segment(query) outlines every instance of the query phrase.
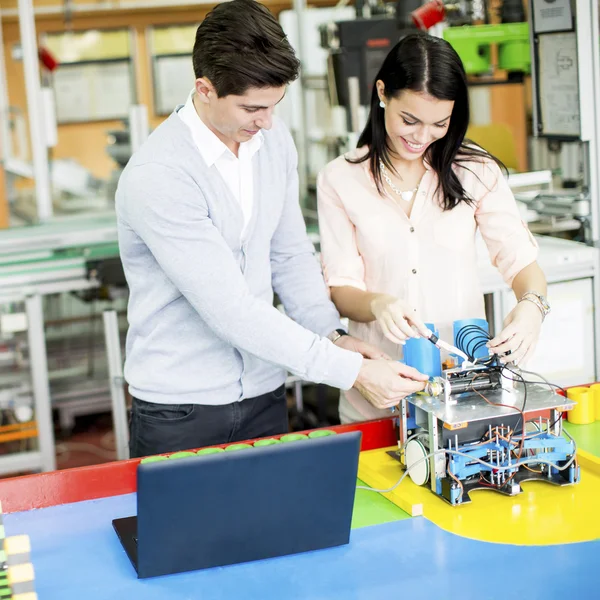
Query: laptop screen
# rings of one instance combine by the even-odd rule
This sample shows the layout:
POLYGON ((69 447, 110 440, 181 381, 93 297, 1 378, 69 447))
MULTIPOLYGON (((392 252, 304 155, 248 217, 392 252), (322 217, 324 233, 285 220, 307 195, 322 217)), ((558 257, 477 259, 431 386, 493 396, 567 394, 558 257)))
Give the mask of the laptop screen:
POLYGON ((227 452, 138 465, 137 567, 140 578, 238 563, 341 545, 349 541, 360 448, 360 431, 234 452, 227 452))

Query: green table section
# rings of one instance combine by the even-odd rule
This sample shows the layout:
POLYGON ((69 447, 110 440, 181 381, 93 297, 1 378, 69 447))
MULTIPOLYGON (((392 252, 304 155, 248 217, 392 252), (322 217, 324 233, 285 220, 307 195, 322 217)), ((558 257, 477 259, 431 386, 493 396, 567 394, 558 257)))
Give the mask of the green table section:
MULTIPOLYGON (((356 490, 352 526, 353 529, 382 524, 409 518, 407 513, 378 493, 365 490, 356 490)), ((357 485, 366 486, 364 482, 357 480, 357 485)))
POLYGON ((585 425, 575 425, 565 421, 564 427, 575 440, 579 449, 583 450, 600 457, 600 421, 597 421, 591 424, 585 425))

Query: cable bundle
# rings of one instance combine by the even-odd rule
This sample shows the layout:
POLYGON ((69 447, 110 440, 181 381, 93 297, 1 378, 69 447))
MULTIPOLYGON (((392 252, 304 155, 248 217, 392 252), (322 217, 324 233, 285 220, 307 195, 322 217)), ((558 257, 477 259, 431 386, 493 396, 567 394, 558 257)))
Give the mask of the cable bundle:
MULTIPOLYGON (((488 342, 492 339, 489 333, 481 327, 473 324, 469 324, 460 328, 456 335, 455 346, 468 356, 470 361, 474 361, 477 351, 481 348, 485 347, 488 342)), ((487 359, 477 361, 482 364, 487 364, 492 361, 494 357, 490 357, 487 359)))

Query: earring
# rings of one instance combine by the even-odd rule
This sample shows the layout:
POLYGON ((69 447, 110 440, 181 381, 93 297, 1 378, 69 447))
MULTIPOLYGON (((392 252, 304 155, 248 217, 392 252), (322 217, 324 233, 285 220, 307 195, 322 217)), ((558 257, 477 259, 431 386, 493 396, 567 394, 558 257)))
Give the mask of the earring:
POLYGON ((384 109, 386 105, 385 104, 383 101, 380 101, 379 106, 384 109))

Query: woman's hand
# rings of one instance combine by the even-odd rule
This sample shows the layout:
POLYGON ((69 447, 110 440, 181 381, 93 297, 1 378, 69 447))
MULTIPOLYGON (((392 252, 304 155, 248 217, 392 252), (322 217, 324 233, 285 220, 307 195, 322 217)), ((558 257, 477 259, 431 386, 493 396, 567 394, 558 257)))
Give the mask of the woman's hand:
POLYGON ((428 338, 432 333, 425 325, 418 316, 417 309, 411 306, 407 303, 393 296, 385 294, 378 294, 371 302, 370 307, 374 317, 379 324, 386 338, 392 342, 398 344, 404 344, 407 338, 423 336, 428 338))
POLYGON ((517 365, 525 365, 533 353, 539 338, 543 317, 540 311, 535 304, 529 301, 523 300, 509 313, 504 322, 504 329, 487 344, 491 352, 500 356, 503 363, 511 362, 517 365), (501 356, 510 351, 507 356, 501 356))

